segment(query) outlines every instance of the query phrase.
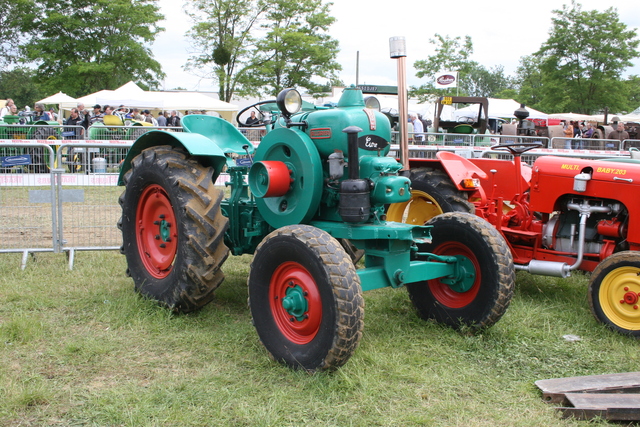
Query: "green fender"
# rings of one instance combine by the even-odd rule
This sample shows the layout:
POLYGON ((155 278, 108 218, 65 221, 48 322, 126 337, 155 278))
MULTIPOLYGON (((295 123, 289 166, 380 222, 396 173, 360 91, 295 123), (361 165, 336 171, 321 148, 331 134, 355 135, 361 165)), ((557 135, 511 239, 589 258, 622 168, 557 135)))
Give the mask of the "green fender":
POLYGON ((140 136, 136 141, 129 151, 121 166, 118 185, 124 185, 123 178, 125 174, 131 167, 131 161, 144 150, 151 147, 156 146, 168 145, 175 148, 184 148, 189 154, 198 158, 199 162, 205 166, 212 167, 214 171, 212 181, 216 180, 226 163, 226 157, 223 151, 207 137, 195 133, 156 131, 152 130, 140 136))

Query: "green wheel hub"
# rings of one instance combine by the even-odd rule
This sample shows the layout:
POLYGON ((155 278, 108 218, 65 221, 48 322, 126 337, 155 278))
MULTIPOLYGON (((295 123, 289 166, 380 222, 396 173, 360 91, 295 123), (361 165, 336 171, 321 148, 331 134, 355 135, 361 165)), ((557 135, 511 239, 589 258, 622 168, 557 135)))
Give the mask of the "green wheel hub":
POLYGON ((455 255, 457 262, 456 274, 452 277, 448 277, 440 279, 441 282, 448 285, 453 291, 461 293, 467 291, 472 288, 476 278, 476 271, 473 262, 465 256, 461 255, 455 255))
POLYGON ((296 286, 291 287, 286 290, 286 296, 282 300, 282 307, 292 316, 296 318, 296 320, 300 321, 304 320, 304 315, 308 308, 308 303, 305 297, 305 291, 298 285, 294 285, 296 286))

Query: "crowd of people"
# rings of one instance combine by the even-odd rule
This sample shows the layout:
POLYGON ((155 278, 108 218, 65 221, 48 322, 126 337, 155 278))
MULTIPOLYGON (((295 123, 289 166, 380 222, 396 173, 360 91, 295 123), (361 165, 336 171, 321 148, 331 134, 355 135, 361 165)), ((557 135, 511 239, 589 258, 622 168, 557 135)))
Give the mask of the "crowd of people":
MULTIPOLYGON (((78 103, 76 108, 72 108, 70 115, 66 120, 62 120, 58 113, 52 107, 47 112, 43 103, 36 103, 32 111, 28 105, 20 112, 12 99, 7 99, 6 104, 0 111, 0 121, 6 115, 11 116, 26 115, 30 115, 34 121, 56 121, 64 125, 72 126, 81 126, 86 130, 93 124, 99 121, 103 121, 105 116, 110 115, 114 115, 120 117, 123 121, 128 120, 134 120, 142 122, 146 122, 153 126, 162 127, 181 127, 180 116, 176 110, 162 112, 158 112, 156 116, 148 109, 142 111, 138 108, 129 108, 121 105, 117 108, 107 105, 102 106, 98 104, 94 105, 91 111, 85 108, 84 103, 78 103)), ((200 113, 205 114, 205 110, 200 113)))

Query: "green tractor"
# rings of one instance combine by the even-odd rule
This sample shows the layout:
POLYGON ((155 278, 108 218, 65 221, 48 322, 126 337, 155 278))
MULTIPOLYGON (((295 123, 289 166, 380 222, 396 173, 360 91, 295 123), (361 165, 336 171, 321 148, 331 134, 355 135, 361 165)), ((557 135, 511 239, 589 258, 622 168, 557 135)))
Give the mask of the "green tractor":
POLYGON ((189 115, 182 120, 184 133, 153 130, 137 138, 122 166, 119 184, 127 186, 119 199, 123 214, 118 224, 123 236, 122 250, 136 290, 177 312, 188 312, 206 305, 223 279, 222 265, 229 255, 253 254, 248 280, 249 306, 258 337, 272 358, 288 366, 310 371, 335 370, 350 358, 361 339, 364 323, 363 291, 387 287, 406 287, 420 317, 470 331, 491 326, 503 316, 513 293, 515 274, 510 250, 497 230, 479 217, 465 213, 442 214, 437 227, 386 221, 385 206, 410 200, 410 181, 401 172, 402 165, 389 154, 391 134, 390 122, 381 112, 366 107, 360 88, 346 88, 336 108, 301 111, 302 99, 294 89, 283 90, 276 99, 277 109, 263 119, 268 131, 256 149, 231 123, 211 116, 189 115), (214 185, 224 171, 228 176, 229 195, 214 185))
POLYGON ((129 112, 127 108, 122 110, 114 111, 113 114, 104 115, 101 120, 94 122, 89 128, 88 140, 134 140, 150 130, 151 123, 126 118, 126 114, 129 112))
MULTIPOLYGON (((17 140, 29 139, 38 140, 58 140, 62 138, 62 129, 60 125, 57 121, 40 120, 35 119, 37 113, 33 111, 29 112, 21 112, 17 115, 5 115, 0 121, 0 139, 17 140)), ((48 165, 50 160, 46 150, 35 149, 29 149, 31 165, 26 167, 30 172, 39 173, 48 173, 50 169, 48 165)), ((24 149, 16 148, 8 151, 13 155, 23 154, 24 149)))

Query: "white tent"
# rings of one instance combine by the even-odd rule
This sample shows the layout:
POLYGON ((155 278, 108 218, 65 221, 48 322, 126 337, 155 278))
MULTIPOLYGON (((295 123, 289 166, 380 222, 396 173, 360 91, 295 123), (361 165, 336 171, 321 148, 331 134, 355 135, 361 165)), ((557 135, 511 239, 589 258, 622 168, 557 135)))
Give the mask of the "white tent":
POLYGON ((123 105, 132 108, 169 111, 173 110, 186 111, 190 110, 216 112, 229 122, 233 122, 238 106, 208 96, 198 92, 168 92, 144 91, 132 81, 115 90, 104 90, 78 98, 77 102, 82 102, 89 108, 95 104, 117 106, 123 105))
MULTIPOLYGON (((488 113, 490 118, 515 118, 514 111, 520 107, 521 104, 512 99, 504 99, 488 98, 489 103, 488 108, 488 113)), ((455 110, 453 114, 454 121, 461 117, 468 117, 476 119, 479 109, 477 105, 470 105, 470 106, 455 110)), ((528 107, 525 108, 529 111, 529 119, 547 119, 548 115, 547 114, 528 107)))
POLYGON ((76 107, 78 102, 76 99, 60 91, 57 93, 41 100, 36 102, 48 105, 58 105, 60 117, 62 117, 62 110, 70 110, 76 107))
POLYGON ((553 118, 562 120, 575 121, 597 121, 599 117, 595 116, 573 113, 555 113, 553 114, 549 114, 549 118, 553 118))

